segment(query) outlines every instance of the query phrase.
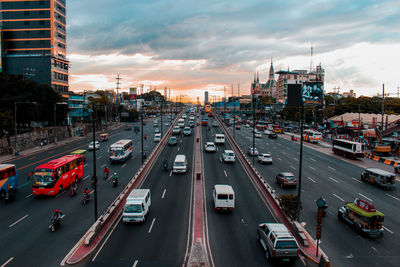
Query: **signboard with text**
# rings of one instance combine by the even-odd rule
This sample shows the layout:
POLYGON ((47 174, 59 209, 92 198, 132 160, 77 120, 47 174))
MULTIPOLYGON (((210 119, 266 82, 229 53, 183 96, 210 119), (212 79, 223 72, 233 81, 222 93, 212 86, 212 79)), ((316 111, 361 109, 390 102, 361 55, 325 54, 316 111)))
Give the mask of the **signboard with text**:
POLYGON ((317 82, 304 82, 302 88, 301 96, 303 104, 305 105, 322 106, 324 102, 324 87, 323 83, 317 82))

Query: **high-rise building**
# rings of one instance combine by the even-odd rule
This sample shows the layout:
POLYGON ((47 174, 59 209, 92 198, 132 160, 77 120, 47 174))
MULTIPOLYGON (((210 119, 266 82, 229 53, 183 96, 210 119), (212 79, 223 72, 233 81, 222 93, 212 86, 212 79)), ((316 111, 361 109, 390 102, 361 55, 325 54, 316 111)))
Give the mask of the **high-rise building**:
POLYGON ((25 78, 33 80, 37 82, 50 85, 57 92, 68 92, 68 70, 69 62, 66 57, 66 0, 0 0, 1 57, 2 62, 3 72, 9 74, 22 74, 25 78))
POLYGON ((208 93, 208 91, 205 91, 205 96, 204 100, 205 98, 204 102, 205 104, 209 104, 208 93))

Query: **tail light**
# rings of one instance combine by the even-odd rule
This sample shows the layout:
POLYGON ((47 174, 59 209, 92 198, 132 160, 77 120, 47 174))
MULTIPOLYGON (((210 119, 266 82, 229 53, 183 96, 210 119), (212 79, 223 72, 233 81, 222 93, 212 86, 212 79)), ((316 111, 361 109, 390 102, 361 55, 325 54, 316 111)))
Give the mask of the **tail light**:
POLYGON ((298 249, 297 252, 297 256, 301 255, 300 254, 300 249, 298 249))
POLYGON ((276 250, 273 250, 272 255, 272 256, 276 256, 276 250))

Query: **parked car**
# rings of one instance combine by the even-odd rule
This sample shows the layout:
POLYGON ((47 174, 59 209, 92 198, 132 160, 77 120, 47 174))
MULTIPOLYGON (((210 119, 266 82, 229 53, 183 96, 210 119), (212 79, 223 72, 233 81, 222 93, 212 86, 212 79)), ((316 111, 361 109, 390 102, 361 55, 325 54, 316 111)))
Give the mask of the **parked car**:
POLYGON ((257 148, 249 147, 247 153, 249 154, 247 155, 254 156, 258 156, 259 154, 259 153, 257 149, 257 148))
POLYGON ((223 161, 226 162, 235 162, 235 155, 233 151, 231 150, 224 150, 223 154, 222 155, 223 161))
POLYGON ((185 136, 189 136, 193 133, 192 132, 190 127, 185 127, 183 130, 183 135, 185 136))
POLYGON ((272 164, 272 156, 270 154, 266 153, 262 153, 257 157, 258 161, 262 164, 272 164))
POLYGON ((280 172, 276 177, 276 181, 278 185, 282 188, 289 186, 293 187, 297 187, 297 180, 293 174, 289 172, 280 172))
POLYGON ((291 233, 284 224, 280 223, 263 223, 258 226, 256 237, 260 242, 265 252, 266 257, 269 262, 274 259, 278 260, 289 261, 293 261, 298 259, 299 252, 299 248, 298 244, 296 240, 291 233))
POLYGON ((216 144, 215 146, 214 142, 207 142, 205 146, 205 151, 208 152, 215 152, 216 150, 216 144))
POLYGON ((172 136, 169 138, 168 145, 172 146, 177 145, 177 138, 174 136, 172 136))
MULTIPOLYGON (((89 144, 88 149, 89 150, 94 150, 94 148, 93 141, 89 144)), ((95 148, 96 150, 99 149, 100 145, 101 144, 97 141, 95 141, 95 148)))
POLYGON ((277 139, 278 138, 277 133, 273 132, 271 132, 268 136, 268 138, 273 139, 277 139))
POLYGON ((174 126, 173 129, 173 134, 180 134, 181 131, 179 126, 174 126))

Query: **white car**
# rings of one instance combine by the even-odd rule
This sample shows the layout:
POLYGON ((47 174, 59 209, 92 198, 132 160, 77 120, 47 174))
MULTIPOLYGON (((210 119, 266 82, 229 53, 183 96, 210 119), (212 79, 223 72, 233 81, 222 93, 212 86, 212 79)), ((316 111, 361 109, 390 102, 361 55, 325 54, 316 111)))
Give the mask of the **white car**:
POLYGON ((262 164, 272 164, 272 156, 270 154, 266 153, 259 153, 261 154, 257 157, 259 162, 262 164))
POLYGON ((174 126, 173 129, 173 134, 180 134, 181 130, 179 126, 174 126))
POLYGON ((160 133, 160 129, 159 128, 155 128, 155 134, 156 134, 160 133))
MULTIPOLYGON (((101 144, 97 141, 95 141, 95 148, 96 150, 99 149, 100 145, 101 144)), ((88 150, 93 150, 94 149, 93 144, 93 142, 91 142, 88 147, 88 150)))
POLYGON ((246 124, 245 127, 248 128, 251 126, 248 124, 246 124))
POLYGON ((193 120, 194 121, 195 120, 195 116, 191 115, 189 116, 189 120, 193 120))
POLYGON ((218 127, 218 125, 217 121, 214 120, 212 124, 213 127, 218 127))
POLYGON ((261 132, 257 132, 259 131, 255 132, 255 137, 257 138, 261 138, 262 137, 261 132))
POLYGON ((184 113, 182 116, 183 119, 186 119, 187 117, 186 113, 185 115, 184 113))
POLYGON ((212 142, 207 142, 205 146, 205 151, 208 152, 214 152, 216 151, 216 147, 214 143, 212 142))
POLYGON ((223 161, 226 162, 235 162, 235 155, 233 151, 231 150, 224 150, 223 154, 222 155, 223 161))
POLYGON ((267 135, 268 135, 272 132, 270 130, 266 129, 265 131, 264 129, 264 134, 267 135))
POLYGON ((156 133, 154 137, 154 142, 160 142, 161 138, 161 133, 156 133))

